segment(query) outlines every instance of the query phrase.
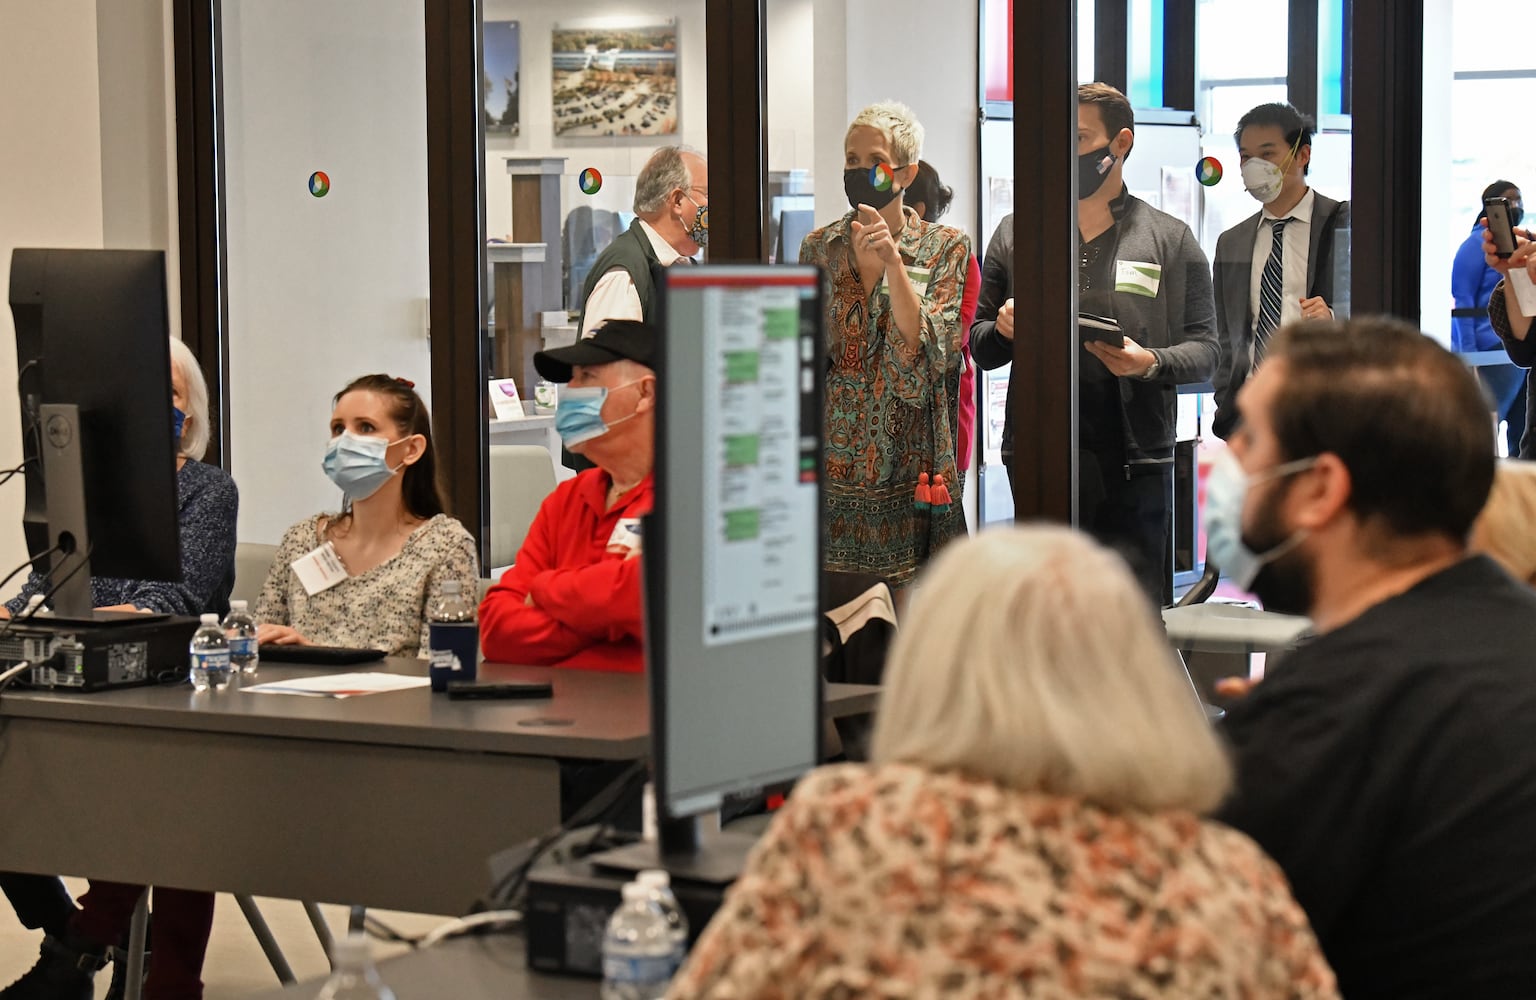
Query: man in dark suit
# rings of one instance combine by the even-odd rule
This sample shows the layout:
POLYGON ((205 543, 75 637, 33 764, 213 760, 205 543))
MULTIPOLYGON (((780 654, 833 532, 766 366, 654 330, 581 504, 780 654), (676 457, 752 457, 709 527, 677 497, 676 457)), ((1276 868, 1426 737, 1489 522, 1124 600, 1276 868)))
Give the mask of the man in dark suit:
POLYGON ((1261 360, 1270 335, 1283 324, 1303 319, 1328 319, 1335 315, 1335 275, 1349 249, 1346 241, 1336 253, 1335 236, 1349 228, 1349 206, 1312 191, 1306 182, 1312 151, 1312 127, 1307 118, 1289 104, 1264 104, 1243 115, 1235 132, 1245 190, 1264 206, 1256 214, 1223 233, 1217 242, 1213 270, 1221 359, 1214 379, 1216 410, 1212 428, 1217 437, 1227 438, 1237 422, 1236 394, 1261 360))

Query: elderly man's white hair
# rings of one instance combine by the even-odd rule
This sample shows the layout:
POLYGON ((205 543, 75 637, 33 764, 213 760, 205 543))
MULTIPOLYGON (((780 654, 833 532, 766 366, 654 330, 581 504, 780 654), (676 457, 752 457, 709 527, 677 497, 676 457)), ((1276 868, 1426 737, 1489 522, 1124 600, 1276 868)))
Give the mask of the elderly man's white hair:
POLYGON ((888 101, 872 104, 861 110, 851 123, 845 137, 856 127, 868 127, 880 131, 886 138, 891 148, 891 153, 896 162, 891 166, 904 167, 915 163, 921 158, 924 135, 924 130, 911 108, 901 103, 888 101))
POLYGON ((668 195, 678 189, 689 191, 693 182, 684 154, 702 157, 698 151, 682 144, 658 148, 647 161, 637 178, 633 207, 635 214, 642 216, 652 215, 662 208, 668 195))
POLYGON ((201 460, 206 451, 210 438, 207 385, 201 369, 196 359, 184 342, 175 337, 170 337, 170 352, 172 365, 181 375, 185 387, 184 401, 186 418, 179 446, 180 454, 194 460, 201 460))

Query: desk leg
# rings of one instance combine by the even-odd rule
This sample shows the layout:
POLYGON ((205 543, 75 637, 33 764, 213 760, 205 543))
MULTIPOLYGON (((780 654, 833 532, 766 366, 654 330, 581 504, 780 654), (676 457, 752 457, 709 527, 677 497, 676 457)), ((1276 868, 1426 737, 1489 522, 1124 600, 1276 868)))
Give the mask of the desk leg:
POLYGON ((147 886, 140 894, 130 922, 125 991, 125 1000, 140 1000, 144 976, 145 946, 147 934, 149 889, 147 886))

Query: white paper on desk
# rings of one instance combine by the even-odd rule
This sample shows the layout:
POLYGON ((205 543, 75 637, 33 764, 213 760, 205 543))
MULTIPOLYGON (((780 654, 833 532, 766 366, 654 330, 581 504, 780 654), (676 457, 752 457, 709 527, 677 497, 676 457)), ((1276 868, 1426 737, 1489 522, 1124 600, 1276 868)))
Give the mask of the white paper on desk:
POLYGON ((1508 285, 1514 291, 1520 313, 1524 316, 1530 318, 1536 318, 1536 287, 1527 271, 1520 268, 1513 268, 1508 273, 1508 285))
POLYGON ((245 692, 288 694, 316 697, 342 698, 422 687, 429 685, 429 678, 377 672, 361 672, 300 678, 265 683, 240 689, 245 692))
POLYGON ((519 420, 525 417, 517 386, 514 379, 507 378, 503 379, 492 379, 489 383, 489 390, 495 418, 501 420, 519 420))

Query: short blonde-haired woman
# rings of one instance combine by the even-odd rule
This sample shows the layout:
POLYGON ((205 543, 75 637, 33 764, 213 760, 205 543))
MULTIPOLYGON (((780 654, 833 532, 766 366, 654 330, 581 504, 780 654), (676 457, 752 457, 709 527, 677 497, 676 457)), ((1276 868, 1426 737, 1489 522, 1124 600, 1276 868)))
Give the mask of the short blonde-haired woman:
POLYGON ((905 201, 905 193, 918 175, 924 130, 909 107, 888 101, 863 108, 846 129, 844 185, 851 211, 805 237, 799 261, 824 267, 831 287, 827 307, 828 348, 825 411, 825 569, 877 575, 899 591, 946 542, 965 534, 955 433, 965 331, 960 316, 971 251, 968 237, 958 229, 923 221, 905 201))
POLYGON ((1483 510, 1473 525, 1469 544, 1472 551, 1486 554, 1519 580, 1536 586, 1536 462, 1511 460, 1499 461, 1490 495, 1483 510))
POLYGON ((1230 768, 1133 577, 1117 557, 1082 535, 1054 527, 999 529, 948 548, 926 575, 892 653, 869 766, 827 767, 803 781, 775 820, 673 986, 672 997, 974 996, 1336 998, 1335 980, 1278 867, 1242 834, 1200 818, 1224 797, 1230 768))

